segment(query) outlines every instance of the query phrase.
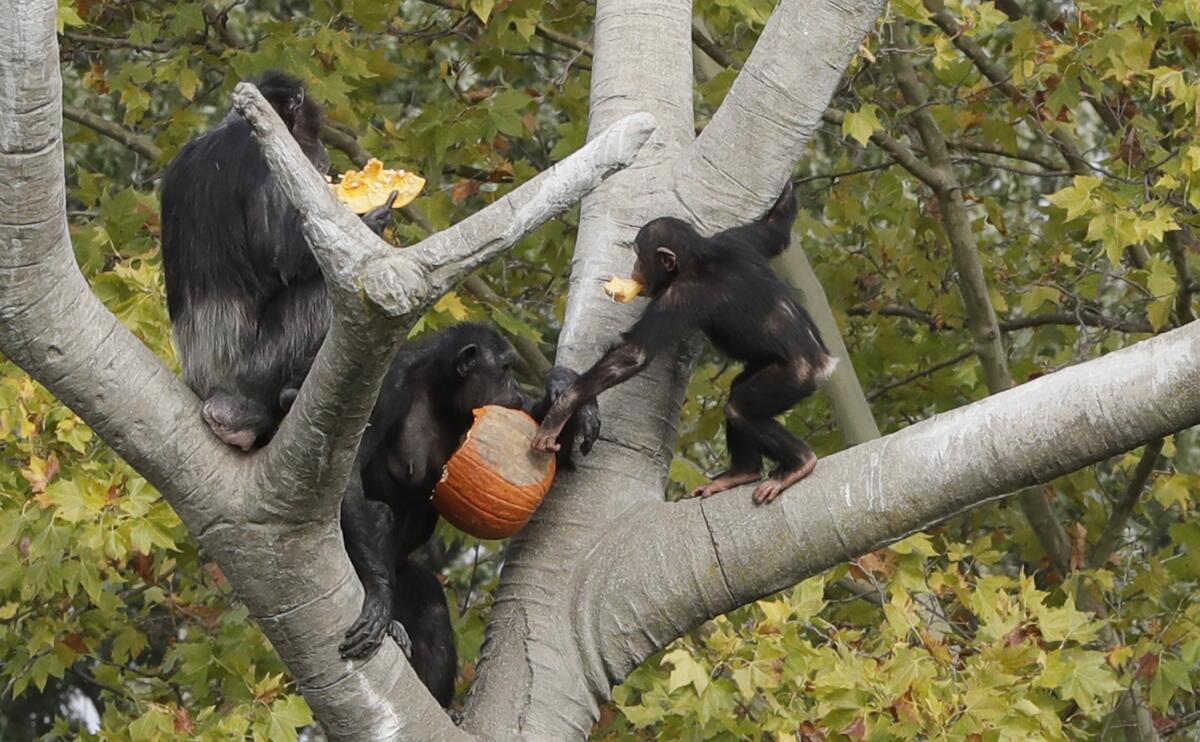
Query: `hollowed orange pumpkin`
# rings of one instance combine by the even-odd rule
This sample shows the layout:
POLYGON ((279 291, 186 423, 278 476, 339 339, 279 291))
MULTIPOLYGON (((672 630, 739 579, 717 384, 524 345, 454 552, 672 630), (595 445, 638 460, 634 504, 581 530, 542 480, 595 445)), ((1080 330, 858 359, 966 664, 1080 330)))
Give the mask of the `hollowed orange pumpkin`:
POLYGON ((526 524, 550 488, 555 474, 554 455, 532 450, 530 443, 538 425, 531 417, 521 411, 495 406, 487 406, 474 411, 475 420, 464 442, 448 462, 442 478, 436 486, 433 503, 439 513, 460 530, 480 538, 496 539, 512 536, 526 524))

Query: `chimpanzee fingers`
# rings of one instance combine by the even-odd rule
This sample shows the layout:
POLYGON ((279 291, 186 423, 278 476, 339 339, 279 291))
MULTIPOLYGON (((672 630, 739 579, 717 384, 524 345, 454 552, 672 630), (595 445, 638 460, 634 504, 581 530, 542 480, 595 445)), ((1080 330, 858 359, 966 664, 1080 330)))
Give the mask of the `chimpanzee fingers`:
POLYGON ((389 214, 398 196, 399 192, 398 190, 393 190, 386 201, 383 207, 389 210, 389 214))

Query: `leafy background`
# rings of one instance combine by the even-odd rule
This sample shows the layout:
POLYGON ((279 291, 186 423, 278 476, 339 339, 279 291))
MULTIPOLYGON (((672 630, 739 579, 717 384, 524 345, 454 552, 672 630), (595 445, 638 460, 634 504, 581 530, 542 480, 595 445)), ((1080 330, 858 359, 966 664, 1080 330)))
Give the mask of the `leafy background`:
MULTIPOLYGON (((894 0, 858 57, 795 176, 804 207, 793 244, 807 252, 827 293, 880 427, 885 433, 988 395, 987 371, 975 350, 951 244, 966 239, 981 263, 1015 383, 1107 352, 1194 318, 1200 223, 1200 4, 1197 0, 973 1, 894 0), (927 171, 938 155, 915 130, 923 118, 940 136, 966 221, 956 226, 927 171), (909 62, 929 100, 916 106, 896 87, 897 56, 909 62)), ((1123 695, 1144 707, 1153 732, 1175 739, 1199 737, 1200 607, 1193 598, 1200 575, 1200 446, 1192 430, 1061 478, 1041 489, 1069 543, 1056 560, 1013 500, 989 505, 711 622, 654 657, 616 689, 593 734, 597 739, 1121 739, 1129 717, 1113 713, 1123 695)), ((158 251, 157 179, 179 146, 223 117, 235 81, 276 66, 303 76, 329 116, 326 139, 338 171, 373 155, 426 176, 428 189, 389 235, 400 246, 465 217, 578 147, 585 136, 593 3, 573 0, 344 0, 217 3, 60 0, 70 228, 79 262, 104 302, 174 369, 158 251)), ((321 735, 278 658, 165 502, 76 417, 10 363, 0 361, 0 733, 3 739, 313 739, 321 735)), ((469 318, 493 320, 520 347, 532 385, 553 355, 576 224, 574 213, 548 224, 437 304, 414 333, 469 318)), ((470 685, 505 547, 442 527, 423 557, 443 571, 461 652, 460 694, 470 685)), ((698 25, 716 49, 697 58, 696 123, 704 126, 773 9, 767 0, 697 2, 698 25)), ((719 469, 724 456, 721 409, 736 368, 712 354, 697 367, 685 408, 671 488, 675 496, 719 469)), ((828 401, 820 394, 788 415, 785 422, 825 454, 843 447, 828 401)))

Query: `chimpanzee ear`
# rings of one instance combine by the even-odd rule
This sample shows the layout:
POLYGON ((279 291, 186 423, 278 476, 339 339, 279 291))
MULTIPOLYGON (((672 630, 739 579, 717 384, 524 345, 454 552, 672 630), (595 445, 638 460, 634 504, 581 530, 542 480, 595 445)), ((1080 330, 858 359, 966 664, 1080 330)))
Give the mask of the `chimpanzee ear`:
POLYGON ((477 344, 469 344, 460 349, 455 359, 455 368, 460 377, 466 377, 477 361, 479 350, 477 344))
POLYGON ((675 270, 677 259, 675 252, 665 246, 659 246, 656 250, 656 254, 663 268, 669 272, 675 270))
POLYGON ((290 97, 287 104, 289 112, 294 113, 304 104, 305 98, 305 90, 301 87, 295 94, 290 97))

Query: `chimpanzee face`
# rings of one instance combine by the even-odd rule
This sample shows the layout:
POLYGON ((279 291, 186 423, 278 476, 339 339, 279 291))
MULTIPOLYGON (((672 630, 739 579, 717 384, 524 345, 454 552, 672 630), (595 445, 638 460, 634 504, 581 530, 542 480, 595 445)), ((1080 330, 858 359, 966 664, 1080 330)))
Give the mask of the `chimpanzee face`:
POLYGON ((515 377, 514 367, 518 357, 514 349, 498 334, 491 338, 485 338, 480 342, 471 343, 459 349, 455 360, 455 369, 461 380, 455 406, 464 413, 486 405, 496 405, 516 409, 522 408, 523 398, 515 377))
POLYGON ((663 217, 651 221, 641 228, 635 240, 636 258, 631 278, 645 286, 645 293, 651 297, 656 296, 666 289, 676 277, 679 259, 687 254, 694 231, 685 221, 669 217, 663 217))

